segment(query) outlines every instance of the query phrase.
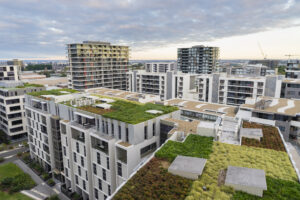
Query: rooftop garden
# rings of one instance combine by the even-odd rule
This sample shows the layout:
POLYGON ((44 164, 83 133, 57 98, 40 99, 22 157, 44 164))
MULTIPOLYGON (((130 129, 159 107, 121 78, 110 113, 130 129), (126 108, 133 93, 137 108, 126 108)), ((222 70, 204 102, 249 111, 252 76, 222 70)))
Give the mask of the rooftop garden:
MULTIPOLYGON (((224 200, 235 199, 278 199, 283 200, 300 199, 300 185, 296 173, 286 152, 279 148, 277 149, 265 148, 265 146, 257 147, 242 145, 242 146, 213 142, 212 138, 195 135, 189 135, 183 143, 172 141, 168 141, 160 150, 156 152, 154 159, 159 160, 162 164, 157 166, 149 163, 134 175, 117 194, 115 199, 138 199, 143 196, 148 199, 172 199, 198 200, 201 199, 220 199, 224 200), (177 155, 199 157, 207 159, 206 165, 202 174, 197 180, 193 181, 189 191, 176 196, 168 197, 163 196, 171 190, 175 195, 182 190, 177 185, 173 187, 164 183, 165 178, 165 174, 168 174, 168 178, 175 176, 167 172, 167 168, 177 155), (235 166, 260 169, 264 170, 266 174, 267 189, 264 193, 262 198, 238 191, 236 191, 232 188, 224 185, 226 173, 228 166, 235 166), (160 166, 164 166, 166 172, 163 177, 161 172, 156 170, 163 168, 160 166), (153 194, 162 196, 147 196, 153 194), (160 187, 152 187, 151 184, 156 186, 160 187)), ((274 130, 269 128, 274 128, 266 126, 267 130, 274 130)), ((246 123, 244 127, 251 126, 246 123)))
POLYGON ((161 115, 169 113, 178 110, 178 108, 176 107, 171 106, 167 106, 156 104, 149 103, 143 104, 128 101, 120 100, 116 100, 115 102, 111 103, 109 103, 113 106, 111 107, 112 111, 107 113, 103 114, 104 117, 110 118, 122 121, 128 123, 133 124, 137 124, 143 122, 161 115), (155 110, 162 111, 162 113, 154 114, 149 113, 145 112, 148 110, 155 110))
POLYGON ((289 187, 284 186, 297 184, 297 176, 286 152, 260 148, 244 146, 239 146, 221 143, 219 142, 214 142, 213 147, 213 151, 208 159, 202 175, 198 180, 194 181, 193 185, 188 197, 186 198, 187 200, 202 199, 229 199, 233 198, 238 199, 249 199, 247 198, 243 198, 244 195, 251 197, 253 199, 300 199, 298 198, 294 198, 291 193, 289 187), (240 192, 236 192, 231 188, 220 184, 219 179, 219 174, 224 170, 226 170, 229 165, 234 166, 262 169, 265 171, 267 178, 267 182, 268 192, 264 192, 263 198, 260 198, 240 192), (280 194, 280 192, 274 194, 274 190, 283 182, 289 184, 281 185, 282 189, 280 194), (206 191, 202 190, 204 185, 207 189, 206 191), (277 198, 273 198, 275 194, 277 198))
POLYGON ((64 95, 68 94, 64 92, 73 93, 78 93, 79 91, 71 89, 70 89, 64 88, 66 89, 61 89, 45 90, 37 92, 28 93, 28 94, 33 96, 40 97, 40 99, 42 95, 52 95, 57 96, 64 95))
POLYGON ((35 87, 44 87, 44 85, 38 84, 25 83, 21 86, 17 86, 16 88, 22 88, 35 87))
POLYGON ((9 199, 27 200, 32 199, 18 192, 22 191, 20 190, 25 190, 33 188, 35 185, 34 181, 33 181, 29 175, 25 173, 16 165, 12 163, 7 163, 0 166, 0 199, 9 199))
POLYGON ((208 159, 210 154, 212 153, 213 137, 207 137, 195 135, 190 134, 183 143, 169 140, 160 150, 156 152, 155 156, 159 158, 164 158, 171 162, 175 159, 177 155, 196 157, 208 159))
POLYGON ((191 188, 192 180, 173 175, 167 172, 169 164, 168 162, 157 158, 153 158, 150 162, 145 165, 137 174, 130 179, 114 197, 113 200, 136 199, 158 199, 162 200, 177 199, 184 199, 190 190, 191 188))
POLYGON ((242 138, 242 145, 257 147, 272 149, 280 151, 285 151, 285 149, 284 145, 280 136, 277 128, 275 127, 263 125, 255 123, 252 123, 245 121, 243 123, 243 128, 261 128, 263 132, 263 136, 260 141, 259 141, 255 139, 246 138, 242 138))

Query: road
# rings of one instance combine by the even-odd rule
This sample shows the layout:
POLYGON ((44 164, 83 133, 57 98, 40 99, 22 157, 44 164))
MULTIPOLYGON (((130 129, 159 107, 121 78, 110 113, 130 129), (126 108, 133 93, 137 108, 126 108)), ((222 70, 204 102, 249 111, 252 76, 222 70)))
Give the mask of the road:
POLYGON ((22 148, 11 149, 13 150, 7 150, 0 152, 0 157, 5 159, 4 162, 1 163, 1 164, 9 162, 12 162, 18 159, 17 156, 17 155, 19 152, 23 152, 28 150, 28 148, 24 147, 20 147, 22 148))

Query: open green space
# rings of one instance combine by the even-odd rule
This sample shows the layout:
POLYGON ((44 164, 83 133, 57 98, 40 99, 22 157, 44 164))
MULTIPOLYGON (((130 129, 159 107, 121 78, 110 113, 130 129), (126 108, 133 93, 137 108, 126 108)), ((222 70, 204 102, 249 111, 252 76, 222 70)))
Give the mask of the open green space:
POLYGON ((26 196, 20 193, 18 193, 22 190, 27 190, 32 188, 36 185, 35 183, 28 174, 24 173, 18 166, 12 163, 5 163, 7 164, 0 165, 0 190, 1 188, 0 195, 0 199, 19 199, 21 200, 26 199, 24 200, 31 199, 26 196))
POLYGON ((208 159, 210 154, 212 153, 213 137, 207 137, 190 134, 183 143, 169 140, 160 150, 156 152, 155 156, 159 158, 164 158, 171 162, 175 159, 177 155, 196 157, 208 159))
POLYGON ((16 86, 16 88, 22 88, 35 87, 45 87, 43 85, 37 84, 28 83, 24 83, 23 86, 16 86))

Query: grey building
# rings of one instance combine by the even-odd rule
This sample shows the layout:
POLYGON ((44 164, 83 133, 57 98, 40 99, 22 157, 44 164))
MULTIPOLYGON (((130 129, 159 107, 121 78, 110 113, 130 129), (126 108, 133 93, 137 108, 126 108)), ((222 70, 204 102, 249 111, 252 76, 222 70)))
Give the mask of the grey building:
POLYGON ((129 53, 129 47, 127 46, 112 45, 106 42, 89 41, 85 41, 82 43, 67 44, 70 69, 70 80, 69 87, 75 89, 81 90, 99 87, 104 87, 109 88, 126 90, 126 73, 128 69, 129 53))
POLYGON ((202 45, 198 45, 190 48, 178 48, 178 61, 177 67, 178 65, 178 70, 183 72, 184 73, 209 74, 217 70, 218 66, 219 52, 219 48, 217 47, 207 47, 202 45))

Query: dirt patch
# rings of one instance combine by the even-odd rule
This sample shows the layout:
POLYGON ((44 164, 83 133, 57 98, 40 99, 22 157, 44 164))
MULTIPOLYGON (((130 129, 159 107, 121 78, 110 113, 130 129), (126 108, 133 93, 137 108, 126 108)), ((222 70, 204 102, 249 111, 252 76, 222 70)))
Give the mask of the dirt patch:
POLYGON ((170 162, 163 160, 160 161, 161 166, 165 169, 168 169, 170 165, 170 162))
POLYGON ((223 169, 219 171, 218 180, 218 186, 221 186, 225 184, 226 175, 227 169, 223 169))
POLYGON ((88 105, 89 106, 84 106, 78 107, 78 109, 86 111, 93 113, 99 114, 100 115, 104 115, 102 114, 108 113, 114 111, 111 109, 103 109, 95 107, 88 105))

